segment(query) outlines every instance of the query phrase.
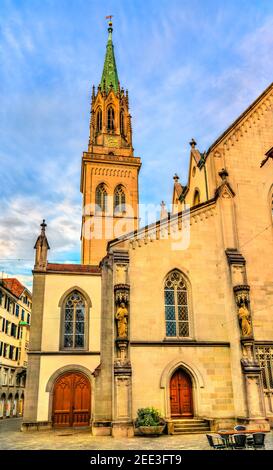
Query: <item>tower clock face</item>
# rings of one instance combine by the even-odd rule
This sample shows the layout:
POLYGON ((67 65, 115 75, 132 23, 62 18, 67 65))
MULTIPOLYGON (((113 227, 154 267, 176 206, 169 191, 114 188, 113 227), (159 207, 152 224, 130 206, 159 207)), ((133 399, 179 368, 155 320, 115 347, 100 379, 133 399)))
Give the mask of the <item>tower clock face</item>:
POLYGON ((105 142, 104 142, 106 146, 111 147, 118 147, 119 141, 118 137, 116 136, 105 136, 105 142))

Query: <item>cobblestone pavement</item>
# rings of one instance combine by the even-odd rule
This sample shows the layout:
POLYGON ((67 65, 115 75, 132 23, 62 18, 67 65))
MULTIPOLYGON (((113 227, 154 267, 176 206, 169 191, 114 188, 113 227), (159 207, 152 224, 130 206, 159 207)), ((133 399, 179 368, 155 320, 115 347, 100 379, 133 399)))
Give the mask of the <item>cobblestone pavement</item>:
MULTIPOLYGON (((0 450, 8 450, 12 449, 17 450, 40 450, 38 449, 51 450, 126 450, 124 449, 138 450, 209 450, 205 434, 198 434, 174 436, 168 436, 164 435, 156 438, 136 437, 127 439, 123 438, 101 437, 95 437, 90 435, 90 430, 77 430, 61 429, 49 431, 23 432, 20 431, 21 419, 14 418, 0 421, 0 450)), ((273 449, 273 432, 266 435, 266 449, 273 449)))

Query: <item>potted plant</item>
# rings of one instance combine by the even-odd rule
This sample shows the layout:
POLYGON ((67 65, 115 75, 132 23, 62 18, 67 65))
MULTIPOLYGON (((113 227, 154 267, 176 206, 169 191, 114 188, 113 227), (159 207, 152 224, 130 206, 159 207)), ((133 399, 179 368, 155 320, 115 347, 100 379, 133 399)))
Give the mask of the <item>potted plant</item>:
POLYGON ((152 407, 148 407, 146 408, 142 408, 138 409, 137 413, 137 417, 135 425, 142 434, 149 435, 158 435, 162 434, 166 424, 164 420, 161 416, 159 411, 152 407))

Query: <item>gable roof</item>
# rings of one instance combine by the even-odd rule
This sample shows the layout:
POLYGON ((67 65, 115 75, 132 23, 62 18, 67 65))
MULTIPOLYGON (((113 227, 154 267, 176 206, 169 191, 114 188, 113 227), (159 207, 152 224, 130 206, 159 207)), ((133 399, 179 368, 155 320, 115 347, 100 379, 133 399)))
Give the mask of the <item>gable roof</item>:
POLYGON ((72 264, 63 264, 51 263, 47 263, 46 273, 47 272, 52 272, 73 273, 77 273, 100 274, 101 272, 100 268, 99 267, 94 265, 72 264))
POLYGON ((27 290, 20 282, 18 279, 14 278, 7 278, 2 280, 2 285, 14 295, 15 297, 20 298, 24 291, 27 290))

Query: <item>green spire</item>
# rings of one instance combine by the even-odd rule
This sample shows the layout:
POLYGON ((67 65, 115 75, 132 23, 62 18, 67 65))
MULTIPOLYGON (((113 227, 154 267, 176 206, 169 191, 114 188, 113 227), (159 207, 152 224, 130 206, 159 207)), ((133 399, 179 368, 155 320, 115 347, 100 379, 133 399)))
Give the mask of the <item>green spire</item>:
POLYGON ((119 83, 117 70, 114 53, 114 47, 112 41, 112 34, 113 30, 111 21, 109 21, 108 36, 104 66, 100 85, 103 90, 105 85, 105 88, 108 93, 111 83, 113 86, 113 90, 117 93, 119 87, 119 83))

